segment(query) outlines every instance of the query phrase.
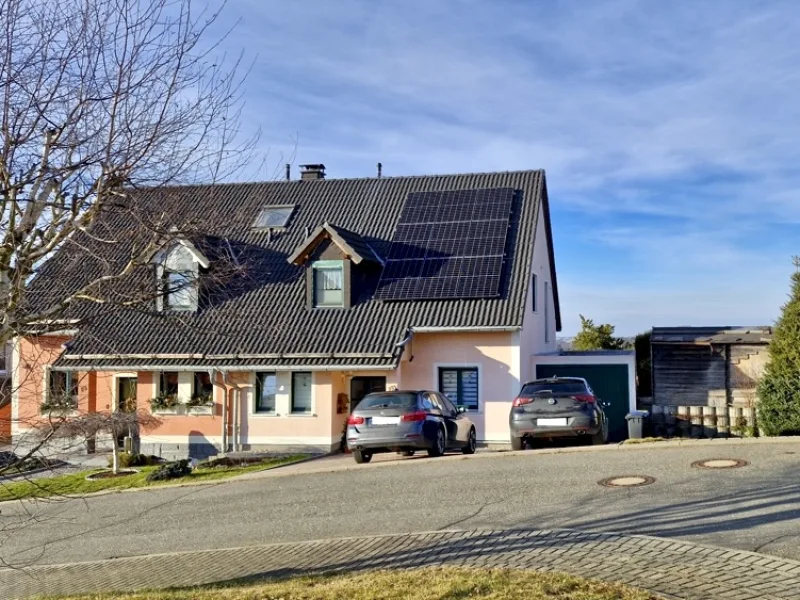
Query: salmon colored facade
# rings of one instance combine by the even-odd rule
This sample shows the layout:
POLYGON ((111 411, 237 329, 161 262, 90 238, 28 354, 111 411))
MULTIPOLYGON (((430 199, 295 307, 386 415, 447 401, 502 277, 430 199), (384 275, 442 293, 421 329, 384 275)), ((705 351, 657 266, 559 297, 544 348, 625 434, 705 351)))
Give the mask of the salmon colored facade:
MULTIPOLYGON (((104 372, 100 371, 77 373, 79 395, 76 413, 117 410, 119 406, 119 383, 121 378, 136 378, 136 403, 138 410, 153 412, 162 422, 156 429, 140 433, 142 451, 158 454, 202 456, 228 450, 302 450, 333 451, 339 448, 350 405, 351 383, 357 377, 385 378, 385 389, 438 389, 439 368, 458 368, 473 367, 478 369, 479 408, 468 413, 476 425, 479 442, 504 444, 508 439, 507 419, 510 403, 519 389, 521 358, 517 332, 455 333, 415 333, 396 369, 383 371, 331 370, 311 371, 311 410, 309 414, 292 414, 290 407, 291 371, 278 371, 275 414, 260 414, 255 410, 256 370, 215 374, 213 404, 209 407, 160 411, 151 411, 150 400, 158 395, 159 371, 104 372)), ((17 416, 15 428, 19 434, 43 417, 41 407, 47 396, 48 366, 58 357, 68 337, 44 336, 34 340, 24 339, 18 343, 15 352, 19 376, 16 396, 17 416)), ((188 371, 178 373, 179 388, 191 384, 194 374, 188 371)))

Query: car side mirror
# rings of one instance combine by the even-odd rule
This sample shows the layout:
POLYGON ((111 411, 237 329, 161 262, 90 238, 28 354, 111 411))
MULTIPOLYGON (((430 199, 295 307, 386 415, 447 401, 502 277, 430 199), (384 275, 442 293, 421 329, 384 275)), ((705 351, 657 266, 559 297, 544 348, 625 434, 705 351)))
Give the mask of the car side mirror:
POLYGON ((459 414, 464 413, 467 411, 467 408, 463 406, 458 406, 457 409, 457 411, 459 414))

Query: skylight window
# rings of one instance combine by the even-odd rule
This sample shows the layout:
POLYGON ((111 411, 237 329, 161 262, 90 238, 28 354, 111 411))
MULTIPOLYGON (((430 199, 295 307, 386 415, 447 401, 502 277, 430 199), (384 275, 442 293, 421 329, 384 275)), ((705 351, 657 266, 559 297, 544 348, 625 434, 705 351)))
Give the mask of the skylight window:
POLYGON ((286 205, 284 206, 270 206, 262 208, 255 221, 253 228, 282 228, 286 226, 294 210, 294 205, 286 205))

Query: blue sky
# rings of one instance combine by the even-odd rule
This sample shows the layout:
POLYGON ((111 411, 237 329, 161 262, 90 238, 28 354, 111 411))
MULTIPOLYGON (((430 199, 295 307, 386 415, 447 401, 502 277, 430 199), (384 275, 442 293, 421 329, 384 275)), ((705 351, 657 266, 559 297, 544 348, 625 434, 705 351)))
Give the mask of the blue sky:
POLYGON ((324 162, 330 177, 370 177, 381 160, 386 175, 398 175, 544 168, 547 172, 565 336, 577 331, 579 313, 614 325, 626 336, 656 325, 764 324, 774 321, 786 297, 800 221, 800 13, 791 1, 736 2, 725 0, 682 1, 428 0, 230 0, 217 28, 241 21, 223 46, 232 54, 243 48, 253 66, 246 83, 244 129, 262 128, 261 150, 267 154, 267 166, 248 178, 272 178, 282 163, 324 162))

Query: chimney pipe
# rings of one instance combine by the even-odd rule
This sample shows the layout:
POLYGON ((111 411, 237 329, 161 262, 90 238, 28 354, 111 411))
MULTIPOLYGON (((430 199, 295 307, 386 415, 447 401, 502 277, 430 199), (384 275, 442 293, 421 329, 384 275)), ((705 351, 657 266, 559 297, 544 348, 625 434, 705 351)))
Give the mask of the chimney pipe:
POLYGON ((304 229, 305 238, 308 238, 310 235, 310 227, 308 226, 307 225, 304 229))
POLYGON ((301 180, 316 180, 325 178, 325 164, 305 164, 300 166, 301 168, 301 180))
POLYGON ((285 168, 285 177, 288 182, 291 178, 291 167, 290 163, 286 163, 285 168))
POLYGON ((382 164, 383 163, 379 162, 377 164, 377 177, 380 178, 382 177, 382 164))

